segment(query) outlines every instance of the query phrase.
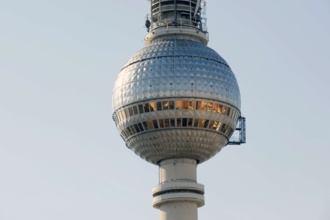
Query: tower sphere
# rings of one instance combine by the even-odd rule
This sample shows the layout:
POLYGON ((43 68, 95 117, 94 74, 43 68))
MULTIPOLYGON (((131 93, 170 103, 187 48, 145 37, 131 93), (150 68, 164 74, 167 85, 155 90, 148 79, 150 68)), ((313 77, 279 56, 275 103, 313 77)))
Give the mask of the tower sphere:
POLYGON ((206 161, 220 151, 228 142, 230 137, 235 130, 240 113, 240 93, 236 78, 225 60, 213 50, 197 40, 182 36, 168 36, 155 39, 150 44, 139 51, 125 64, 117 78, 113 92, 113 115, 117 128, 125 142, 127 147, 132 150, 143 159, 155 164, 163 160, 171 158, 188 158, 195 159, 199 163, 206 161))

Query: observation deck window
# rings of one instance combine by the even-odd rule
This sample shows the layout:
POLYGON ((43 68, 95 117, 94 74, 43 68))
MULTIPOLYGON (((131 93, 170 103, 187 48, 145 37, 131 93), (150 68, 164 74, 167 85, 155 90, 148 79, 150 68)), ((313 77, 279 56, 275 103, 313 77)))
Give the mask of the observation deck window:
POLYGON ((138 105, 139 111, 139 113, 142 114, 144 113, 143 109, 143 105, 141 104, 138 105))
POLYGON ((200 118, 198 127, 203 128, 204 127, 205 119, 201 119, 200 118))
POLYGON ((208 102, 207 107, 207 111, 211 111, 210 112, 214 109, 212 109, 213 103, 212 102, 208 102))
POLYGON ((189 110, 194 110, 195 106, 195 101, 193 101, 189 100, 189 108, 188 106, 189 110))
POLYGON ((152 120, 148 120, 147 122, 149 130, 150 129, 154 129, 154 124, 152 120))
POLYGON ((137 133, 136 129, 135 128, 133 124, 131 127, 130 125, 130 128, 133 134, 137 133))
POLYGON ((175 127, 175 118, 171 118, 170 121, 170 123, 171 127, 175 127))
POLYGON ((188 118, 188 127, 192 127, 193 123, 193 118, 188 118))
POLYGON ((162 111, 163 110, 162 107, 162 102, 158 102, 156 103, 157 109, 157 111, 162 111))
POLYGON ((202 105, 201 110, 207 111, 205 110, 207 110, 208 102, 204 101, 202 101, 202 105))
POLYGON ((170 120, 168 119, 164 119, 165 128, 166 127, 170 127, 170 120))
POLYGON ((223 123, 219 122, 217 127, 216 130, 217 131, 219 131, 221 126, 223 125, 221 124, 223 123))
POLYGON ((226 125, 224 124, 223 123, 220 129, 220 131, 224 133, 226 130, 226 125))
POLYGON ((182 103, 182 109, 184 109, 188 110, 188 100, 183 100, 182 103))
POLYGON ((149 130, 148 125, 146 121, 142 122, 143 125, 145 130, 149 130))
POLYGON ((177 127, 182 127, 182 119, 181 118, 177 118, 177 127))
POLYGON ((217 112, 218 111, 218 107, 219 105, 215 103, 214 102, 213 108, 213 112, 217 112))
POLYGON ((174 110, 175 109, 174 102, 175 101, 169 101, 169 106, 170 110, 174 110))
POLYGON ((133 106, 134 115, 137 115, 138 113, 138 109, 136 105, 133 106))
POLYGON ((133 107, 129 107, 129 115, 132 116, 134 115, 133 111, 133 107))
POLYGON ((214 122, 212 125, 211 129, 216 130, 219 124, 219 122, 215 121, 214 122))
POLYGON ((169 109, 169 105, 168 107, 169 104, 168 101, 163 101, 163 110, 168 110, 169 109))
POLYGON ((204 128, 208 128, 209 122, 209 120, 205 120, 204 128))
POLYGON ((231 108, 229 107, 228 106, 226 115, 229 116, 230 116, 231 112, 231 108))
POLYGON ((135 131, 136 130, 139 134, 140 130, 137 124, 134 124, 135 131))
POLYGON ((145 103, 144 106, 144 111, 145 113, 150 112, 149 103, 145 103))
POLYGON ((159 124, 160 128, 164 128, 165 127, 164 124, 164 119, 159 119, 159 124))
POLYGON ((129 110, 127 109, 123 110, 125 111, 125 115, 127 119, 128 118, 130 117, 129 112, 129 110))
POLYGON ((225 114, 227 110, 227 107, 226 106, 222 106, 221 111, 222 114, 225 114))
POLYGON ((149 106, 150 104, 150 111, 153 112, 154 112, 156 108, 155 107, 155 103, 154 102, 150 102, 149 106))
POLYGON ((183 127, 187 127, 187 118, 182 118, 182 125, 183 127))
POLYGON ((200 119, 196 118, 195 117, 193 127, 198 127, 199 121, 199 120, 200 119))
POLYGON ((144 130, 144 129, 141 123, 138 123, 138 126, 141 132, 145 131, 144 130))
POLYGON ((153 124, 155 129, 159 128, 158 123, 158 121, 157 120, 153 120, 153 124))
POLYGON ((176 103, 176 109, 181 110, 182 108, 182 100, 177 100, 176 103))
POLYGON ((213 125, 214 125, 214 121, 212 119, 209 124, 209 127, 207 128, 212 129, 213 125))

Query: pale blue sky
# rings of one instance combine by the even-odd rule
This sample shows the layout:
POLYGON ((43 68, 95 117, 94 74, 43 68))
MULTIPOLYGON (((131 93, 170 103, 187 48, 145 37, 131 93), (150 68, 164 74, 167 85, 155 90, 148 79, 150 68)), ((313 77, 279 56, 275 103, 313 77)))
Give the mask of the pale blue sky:
MULTIPOLYGON (((114 81, 122 66, 135 52, 144 46, 143 41, 146 31, 143 27, 145 15, 149 12, 148 1, 144 0, 58 0, 54 1, 32 0, 0 0, 0 220, 58 220, 159 219, 159 212, 151 206, 151 189, 158 181, 158 168, 142 160, 129 151, 119 136, 111 117, 111 97, 114 81)), ((330 2, 326 0, 305 1, 301 0, 255 0, 245 1, 209 0, 207 11, 210 46, 228 61, 240 84, 242 100, 242 111, 247 120, 247 145, 229 146, 212 159, 198 167, 198 181, 206 186, 206 205, 198 210, 200 220, 295 220, 330 220, 330 151, 329 147, 330 77, 330 2)))

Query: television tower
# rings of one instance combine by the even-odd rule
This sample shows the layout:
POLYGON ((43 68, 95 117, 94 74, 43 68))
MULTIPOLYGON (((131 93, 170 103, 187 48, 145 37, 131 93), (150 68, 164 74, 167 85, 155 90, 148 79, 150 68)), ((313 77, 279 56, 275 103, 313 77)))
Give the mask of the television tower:
POLYGON ((159 184, 152 189, 153 201, 153 207, 160 209, 160 220, 198 220, 197 209, 204 205, 204 185, 197 183, 196 170, 198 165, 208 160, 220 151, 225 145, 245 143, 245 118, 241 117, 239 88, 236 79, 227 62, 213 50, 207 46, 208 40, 205 11, 206 3, 200 0, 151 0, 151 13, 146 19, 145 24, 147 31, 145 38, 145 47, 139 51, 125 64, 117 78, 113 91, 113 118, 120 134, 129 149, 146 161, 159 166, 159 184))

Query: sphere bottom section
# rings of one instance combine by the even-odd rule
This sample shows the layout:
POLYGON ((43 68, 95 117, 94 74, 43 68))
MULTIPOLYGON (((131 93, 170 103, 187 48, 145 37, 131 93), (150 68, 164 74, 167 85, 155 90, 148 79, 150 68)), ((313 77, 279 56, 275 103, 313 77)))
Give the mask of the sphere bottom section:
POLYGON ((127 147, 132 150, 143 159, 149 162, 157 165, 160 161, 171 158, 188 158, 193 159, 200 163, 204 162, 212 157, 220 151, 222 147, 226 145, 228 141, 226 137, 216 132, 196 129, 171 129, 167 130, 157 131, 141 134, 130 138, 127 142, 127 147))

